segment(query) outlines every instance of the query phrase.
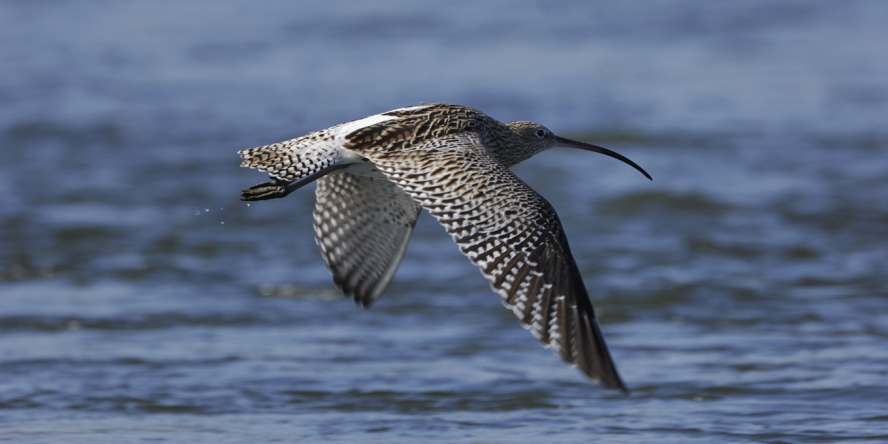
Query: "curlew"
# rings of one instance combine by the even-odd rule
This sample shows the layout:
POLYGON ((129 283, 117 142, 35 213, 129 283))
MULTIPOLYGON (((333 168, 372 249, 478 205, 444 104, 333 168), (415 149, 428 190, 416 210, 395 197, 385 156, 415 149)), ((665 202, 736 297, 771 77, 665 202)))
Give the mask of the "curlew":
POLYGON ((251 201, 280 198, 317 179, 314 225, 318 245, 336 284, 345 295, 366 306, 378 299, 390 283, 403 256, 421 207, 429 211, 444 227, 471 262, 478 266, 506 307, 512 310, 524 327, 571 366, 575 366, 593 380, 615 390, 627 391, 614 365, 557 214, 551 204, 507 169, 539 153, 553 147, 569 147, 592 151, 614 157, 649 175, 632 161, 608 149, 558 137, 541 124, 519 121, 504 124, 468 107, 446 104, 421 104, 366 117, 275 144, 240 151, 244 166, 267 172, 273 180, 244 189, 241 200, 251 201))

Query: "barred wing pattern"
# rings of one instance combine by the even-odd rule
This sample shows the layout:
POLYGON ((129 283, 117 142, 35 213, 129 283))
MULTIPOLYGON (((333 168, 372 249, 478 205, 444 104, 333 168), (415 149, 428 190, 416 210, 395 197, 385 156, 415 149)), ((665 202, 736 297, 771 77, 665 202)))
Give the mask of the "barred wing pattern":
POLYGON ((370 159, 391 181, 397 184, 432 214, 452 236, 463 253, 477 266, 503 300, 504 305, 512 310, 524 326, 547 347, 551 347, 566 362, 581 369, 589 377, 614 389, 626 390, 615 368, 606 346, 581 276, 570 251, 558 217, 551 205, 489 154, 478 133, 467 132, 435 139, 414 147, 392 151, 376 146, 350 148, 370 159))
POLYGON ((316 190, 317 203, 314 213, 314 223, 317 243, 338 287, 347 295, 366 306, 378 299, 389 284, 402 259, 421 208, 418 203, 396 185, 383 177, 362 176, 344 172, 338 172, 319 178, 316 190))

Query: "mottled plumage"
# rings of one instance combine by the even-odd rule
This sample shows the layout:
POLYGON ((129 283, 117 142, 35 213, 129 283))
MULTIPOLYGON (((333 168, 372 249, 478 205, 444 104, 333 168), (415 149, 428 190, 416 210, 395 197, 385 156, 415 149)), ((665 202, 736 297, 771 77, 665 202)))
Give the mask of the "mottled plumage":
POLYGON ((463 253, 479 268, 503 302, 545 346, 550 347, 569 364, 578 366, 585 374, 613 389, 626 390, 612 362, 582 280, 556 212, 548 202, 507 169, 555 145, 587 149, 621 159, 648 175, 631 161, 609 150, 560 138, 541 125, 529 122, 501 123, 472 108, 446 104, 432 104, 404 108, 349 122, 281 143, 240 151, 245 166, 268 172, 274 180, 243 191, 243 200, 258 200, 282 197, 318 178, 315 224, 318 244, 339 288, 365 306, 376 300, 387 287, 402 258, 421 206, 430 212, 449 232, 463 253))

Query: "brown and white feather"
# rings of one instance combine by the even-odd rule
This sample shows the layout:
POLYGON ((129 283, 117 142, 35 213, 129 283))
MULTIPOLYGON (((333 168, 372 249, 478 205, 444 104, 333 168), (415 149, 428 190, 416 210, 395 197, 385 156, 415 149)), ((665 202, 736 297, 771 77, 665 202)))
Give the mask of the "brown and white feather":
POLYGON ((395 184, 383 177, 361 176, 345 172, 332 174, 319 178, 316 190, 317 203, 314 213, 314 225, 317 242, 328 267, 333 274, 335 282, 344 293, 366 306, 378 299, 389 284, 403 256, 411 234, 421 208, 419 204, 395 184))
POLYGON ((458 134, 432 139, 409 150, 388 150, 385 146, 357 145, 351 148, 366 157, 393 182, 415 199, 443 225, 465 255, 479 268, 503 302, 544 345, 551 348, 569 364, 577 366, 588 376, 613 388, 625 389, 610 357, 579 271, 571 254, 558 217, 551 205, 510 171, 489 153, 478 132, 463 132, 458 134))
POLYGON ((244 190, 245 199, 281 197, 319 176, 315 214, 316 240, 339 288, 366 306, 381 296, 402 258, 421 205, 443 225, 465 255, 479 268, 503 302, 546 347, 551 347, 562 359, 611 388, 626 390, 614 366, 557 214, 549 203, 507 168, 553 146, 552 134, 541 125, 525 122, 503 124, 472 108, 442 103, 403 108, 346 123, 280 143, 241 151, 243 166, 257 168, 290 185, 267 184, 273 192, 244 190))

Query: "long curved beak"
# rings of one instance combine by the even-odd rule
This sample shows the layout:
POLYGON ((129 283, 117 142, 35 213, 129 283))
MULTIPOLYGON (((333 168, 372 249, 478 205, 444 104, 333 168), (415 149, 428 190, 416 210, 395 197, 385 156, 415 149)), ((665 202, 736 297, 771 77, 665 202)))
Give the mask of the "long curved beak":
POLYGON ((630 165, 639 171, 650 180, 652 180, 652 178, 646 171, 629 159, 615 152, 605 148, 593 145, 566 139, 555 136, 556 146, 581 149, 595 152, 609 156, 620 160, 630 165))

